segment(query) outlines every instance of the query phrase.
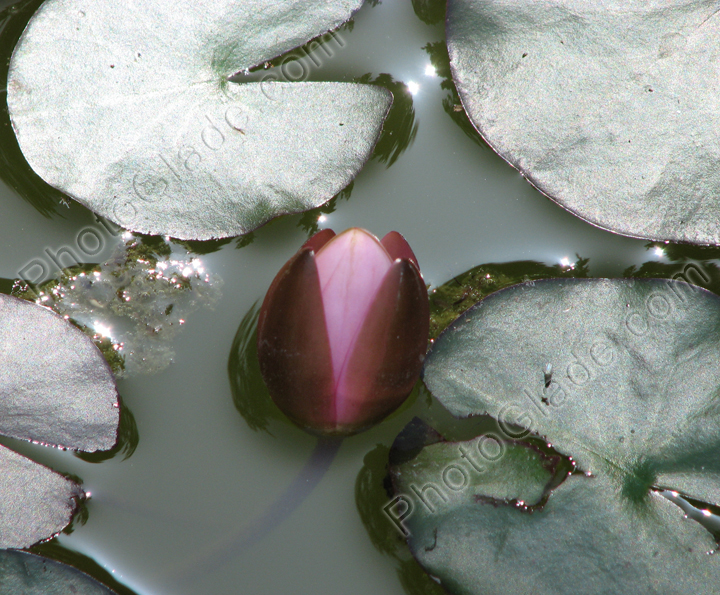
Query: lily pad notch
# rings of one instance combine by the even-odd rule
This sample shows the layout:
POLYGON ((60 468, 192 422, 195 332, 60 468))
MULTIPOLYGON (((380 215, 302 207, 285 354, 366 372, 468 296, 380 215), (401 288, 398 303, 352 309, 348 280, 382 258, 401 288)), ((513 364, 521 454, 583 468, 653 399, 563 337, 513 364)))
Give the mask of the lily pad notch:
POLYGON ((428 443, 390 464, 395 494, 413 498, 414 512, 403 519, 412 552, 424 568, 452 594, 500 595, 509 592, 549 595, 619 593, 715 593, 720 579, 720 558, 706 555, 718 548, 714 536, 661 493, 666 490, 717 510, 720 498, 720 296, 679 281, 651 279, 552 279, 517 285, 492 294, 464 313, 436 340, 426 361, 425 382, 433 394, 454 415, 461 418, 488 413, 520 439, 530 433, 544 438, 559 454, 572 459, 579 469, 547 492, 554 479, 545 457, 510 440, 498 460, 489 461, 477 443, 428 443))
MULTIPOLYGON (((47 309, 27 301, 0 294, 0 434, 59 448, 93 452, 112 448, 116 441, 119 418, 119 401, 114 378, 109 366, 99 350, 85 334, 64 319, 47 309)), ((69 524, 85 494, 77 483, 0 445, 0 548, 25 548, 57 534, 69 524)))
POLYGON ((306 211, 326 203, 351 181, 370 156, 392 101, 391 93, 372 85, 270 81, 238 84, 228 80, 237 73, 260 64, 345 23, 363 3, 357 0, 300 0, 271 4, 257 0, 184 1, 154 0, 118 4, 110 0, 47 0, 31 19, 13 54, 8 75, 8 108, 19 145, 29 164, 44 180, 97 213, 132 231, 196 241, 248 233, 277 215, 306 211))

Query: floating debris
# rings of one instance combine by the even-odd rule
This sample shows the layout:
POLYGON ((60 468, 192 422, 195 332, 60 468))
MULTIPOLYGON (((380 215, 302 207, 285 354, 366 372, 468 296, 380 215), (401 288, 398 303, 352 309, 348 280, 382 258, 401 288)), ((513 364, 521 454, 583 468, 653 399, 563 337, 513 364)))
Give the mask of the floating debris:
POLYGON ((173 361, 172 341, 180 327, 185 324, 189 314, 203 306, 212 306, 219 300, 222 281, 217 275, 209 273, 201 259, 186 252, 177 255, 168 243, 160 239, 128 234, 108 261, 98 265, 80 265, 63 270, 58 276, 34 289, 19 281, 14 284, 13 295, 33 301, 54 311, 75 324, 94 340, 112 367, 118 378, 161 371, 173 361))

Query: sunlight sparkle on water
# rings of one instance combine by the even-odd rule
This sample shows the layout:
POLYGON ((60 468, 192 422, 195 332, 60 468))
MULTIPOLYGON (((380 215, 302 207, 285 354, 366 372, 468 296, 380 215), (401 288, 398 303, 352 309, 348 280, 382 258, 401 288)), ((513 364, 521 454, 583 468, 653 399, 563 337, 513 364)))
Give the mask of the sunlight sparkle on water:
POLYGON ((328 218, 324 215, 320 215, 318 218, 318 222, 320 223, 324 223, 327 219, 328 218))
POLYGON ((104 337, 110 337, 112 328, 96 321, 93 325, 94 330, 99 334, 104 337))
POLYGON ((662 258, 665 254, 664 250, 660 247, 655 247, 654 249, 654 253, 658 258, 662 258))
POLYGON ((424 73, 426 76, 433 77, 437 76, 437 73, 435 67, 431 64, 427 64, 425 68, 424 73))
POLYGON ((416 95, 419 91, 420 87, 417 83, 413 81, 409 81, 406 86, 408 90, 412 95, 416 95))

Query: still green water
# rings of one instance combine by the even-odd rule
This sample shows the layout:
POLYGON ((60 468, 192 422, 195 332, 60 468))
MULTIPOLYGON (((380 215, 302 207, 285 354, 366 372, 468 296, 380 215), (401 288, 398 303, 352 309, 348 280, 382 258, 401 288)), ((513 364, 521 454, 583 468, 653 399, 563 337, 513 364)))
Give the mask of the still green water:
MULTIPOLYGON (((306 215, 278 219, 255 232, 253 241, 239 248, 235 240, 200 258, 207 270, 222 280, 221 295, 213 309, 201 308, 188 315, 182 329, 173 340, 174 362, 160 373, 127 377, 119 382, 120 395, 135 417, 140 440, 133 456, 93 464, 66 453, 7 440, 3 442, 60 471, 78 475, 91 495, 88 523, 59 538, 61 544, 91 557, 139 595, 266 594, 274 593, 363 595, 404 593, 392 561, 373 548, 355 504, 355 482, 365 456, 379 444, 387 446, 423 403, 419 402, 374 429, 344 441, 324 478, 298 508, 263 539, 232 554, 221 567, 208 572, 200 562, 258 517, 291 484, 315 446, 317 440, 287 424, 272 421, 267 431, 251 429, 235 408, 226 365, 240 321, 265 292, 276 272, 308 236, 300 223, 309 223, 306 215)), ((434 75, 425 45, 444 40, 442 24, 428 25, 418 18, 410 0, 388 0, 366 4, 354 18, 354 26, 341 32, 343 47, 332 45, 333 56, 318 55, 322 66, 310 68, 310 80, 352 80, 371 72, 373 79, 384 72, 412 87, 417 135, 392 165, 374 160, 358 175, 348 199, 342 201, 317 224, 337 230, 360 225, 381 236, 393 229, 403 233, 418 256, 427 283, 437 286, 477 264, 532 259, 552 265, 584 258, 592 276, 620 276, 627 267, 665 258, 641 241, 613 235, 580 221, 534 190, 519 174, 488 149, 470 139, 442 107, 449 91, 441 88, 442 78, 434 75)), ((12 279, 33 259, 47 260, 47 251, 74 244, 81 229, 97 225, 91 213, 78 205, 58 206, 48 219, 10 188, 2 188, 0 277, 12 279)), ((109 241, 94 262, 110 256, 112 248, 109 241)))

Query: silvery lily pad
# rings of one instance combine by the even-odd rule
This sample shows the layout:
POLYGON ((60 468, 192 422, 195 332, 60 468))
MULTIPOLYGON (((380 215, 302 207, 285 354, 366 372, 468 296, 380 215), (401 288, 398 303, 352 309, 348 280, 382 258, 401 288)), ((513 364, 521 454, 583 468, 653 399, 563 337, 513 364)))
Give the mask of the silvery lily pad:
POLYGON ((84 497, 84 492, 76 483, 0 445, 0 548, 17 548, 28 547, 61 531, 69 524, 77 508, 77 499, 84 497))
POLYGON ((118 397, 112 372, 102 355, 89 338, 67 321, 45 308, 7 295, 0 295, 0 434, 26 440, 89 452, 110 449, 116 441, 119 416, 118 397))
POLYGON ((7 551, 0 551, 0 592, 15 595, 114 595, 114 592, 85 574, 71 567, 56 561, 25 552, 7 551))
MULTIPOLYGON (((714 507, 720 504, 720 297, 680 281, 652 280, 555 279, 519 285, 494 293, 467 311, 438 338, 426 361, 425 382, 432 393, 458 418, 489 412, 509 434, 522 438, 517 426, 545 437, 557 451, 573 458, 585 475, 572 475, 530 514, 523 507, 507 506, 508 496, 531 507, 539 504, 536 491, 527 488, 528 468, 509 456, 499 459, 507 468, 507 484, 497 488, 489 479, 495 476, 479 474, 480 488, 458 491, 451 512, 425 513, 421 502, 407 522, 413 536, 410 544, 421 563, 453 593, 502 594, 509 592, 555 595, 615 593, 715 593, 720 579, 720 558, 706 555, 718 546, 709 532, 659 493, 666 489, 714 507)), ((443 465, 434 461, 414 481, 421 489, 434 473, 435 481, 442 481, 443 465)))
MULTIPOLYGON (((90 452, 111 448, 116 443, 119 413, 118 397, 110 368, 98 349, 89 338, 67 321, 45 308, 7 295, 0 295, 0 434, 30 441, 90 452)), ((0 548, 22 548, 51 537, 62 530, 70 521, 84 492, 76 483, 5 448, 0 446, 0 548)))
POLYGON ((377 86, 338 83, 264 82, 237 84, 227 80, 234 74, 264 62, 344 23, 362 3, 357 0, 265 2, 258 0, 116 2, 112 0, 47 0, 31 19, 14 52, 8 76, 8 106, 19 144, 29 164, 43 179, 101 215, 126 228, 145 233, 160 233, 183 239, 206 239, 247 233, 278 214, 303 211, 323 204, 349 183, 369 157, 391 102, 390 94, 377 86))
POLYGON ((503 158, 523 173, 533 185, 569 211, 600 227, 629 236, 720 245, 720 173, 717 107, 720 103, 720 79, 715 74, 719 54, 720 16, 715 2, 614 0, 602 4, 581 0, 448 0, 447 39, 453 74, 463 105, 477 129, 503 158))

